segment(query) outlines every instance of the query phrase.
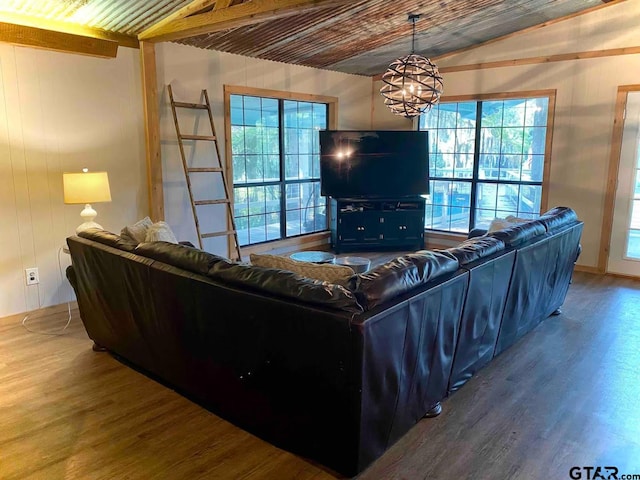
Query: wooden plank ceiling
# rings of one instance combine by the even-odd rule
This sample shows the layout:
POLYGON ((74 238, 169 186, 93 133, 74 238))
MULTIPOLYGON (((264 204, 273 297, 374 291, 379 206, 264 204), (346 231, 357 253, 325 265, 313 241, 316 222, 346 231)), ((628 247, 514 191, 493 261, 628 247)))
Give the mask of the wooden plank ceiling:
POLYGON ((363 75, 380 74, 392 60, 411 51, 411 24, 406 20, 409 13, 422 14, 417 24, 416 51, 430 58, 438 57, 552 20, 577 13, 603 4, 603 0, 344 0, 177 0, 3 0, 0 4, 0 21, 3 13, 60 22, 68 22, 123 36, 154 41, 174 40, 187 45, 276 61, 363 75))

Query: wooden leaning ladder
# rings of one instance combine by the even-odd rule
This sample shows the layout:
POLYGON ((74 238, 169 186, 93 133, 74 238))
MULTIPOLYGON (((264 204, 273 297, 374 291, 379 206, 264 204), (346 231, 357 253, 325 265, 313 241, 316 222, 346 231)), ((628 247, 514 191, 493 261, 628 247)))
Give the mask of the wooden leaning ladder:
POLYGON ((171 85, 168 85, 168 89, 181 157, 190 201, 200 248, 203 249, 203 239, 222 236, 232 237, 234 242, 238 261, 241 257, 236 227, 232 209, 231 196, 220 158, 220 152, 214 125, 207 89, 202 90, 205 104, 177 102, 174 99, 171 85), (181 133, 176 108, 207 110, 212 136, 199 135, 185 135, 181 133), (212 173, 220 174, 225 193, 225 198, 215 199, 195 200, 191 183, 191 174, 212 173), (192 168, 188 166, 184 150, 183 140, 202 141, 214 142, 216 161, 214 167, 200 168, 192 168), (216 232, 202 233, 201 230, 196 207, 204 205, 214 205, 216 204, 225 204, 228 218, 231 229, 216 232))

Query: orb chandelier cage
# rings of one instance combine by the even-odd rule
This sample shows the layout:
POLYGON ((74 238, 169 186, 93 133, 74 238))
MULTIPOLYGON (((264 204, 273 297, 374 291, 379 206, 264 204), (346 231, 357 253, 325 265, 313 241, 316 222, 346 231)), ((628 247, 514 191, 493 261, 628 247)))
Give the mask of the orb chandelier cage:
POLYGON ((415 40, 416 22, 420 15, 409 14, 408 18, 412 23, 412 49, 410 54, 393 61, 383 75, 382 80, 383 84, 379 92, 384 98, 385 105, 396 115, 412 118, 427 112, 439 101, 443 91, 443 80, 435 64, 423 56, 415 53, 415 40))

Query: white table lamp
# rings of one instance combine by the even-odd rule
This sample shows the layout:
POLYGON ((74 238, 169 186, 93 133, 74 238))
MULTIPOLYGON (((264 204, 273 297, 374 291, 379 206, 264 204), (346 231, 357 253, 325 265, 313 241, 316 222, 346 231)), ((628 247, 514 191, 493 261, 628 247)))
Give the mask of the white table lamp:
POLYGON ((111 202, 111 197, 107 172, 90 172, 86 169, 83 169, 83 173, 63 173, 64 204, 86 204, 80 215, 85 222, 77 227, 76 234, 89 228, 98 228, 103 229, 100 225, 93 221, 98 213, 92 208, 91 203, 106 202, 111 202))

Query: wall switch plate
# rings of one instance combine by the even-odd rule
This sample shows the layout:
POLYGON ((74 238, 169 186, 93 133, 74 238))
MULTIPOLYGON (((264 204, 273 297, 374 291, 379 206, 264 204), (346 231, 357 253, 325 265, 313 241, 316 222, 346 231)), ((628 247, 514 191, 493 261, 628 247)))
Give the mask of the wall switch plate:
POLYGON ((32 285, 39 284, 39 277, 38 268, 30 268, 25 270, 26 280, 26 285, 32 285))

